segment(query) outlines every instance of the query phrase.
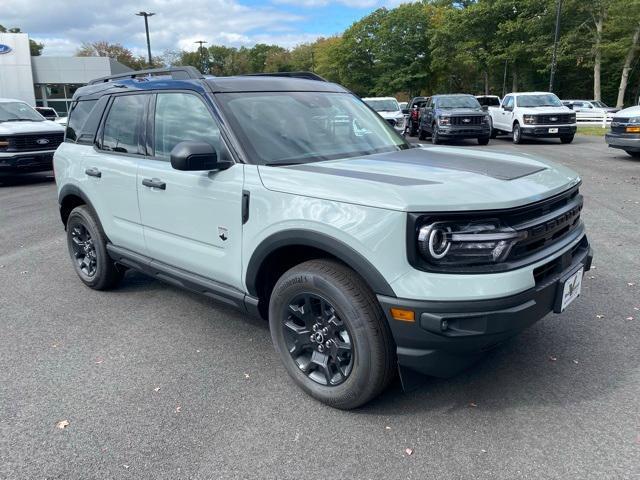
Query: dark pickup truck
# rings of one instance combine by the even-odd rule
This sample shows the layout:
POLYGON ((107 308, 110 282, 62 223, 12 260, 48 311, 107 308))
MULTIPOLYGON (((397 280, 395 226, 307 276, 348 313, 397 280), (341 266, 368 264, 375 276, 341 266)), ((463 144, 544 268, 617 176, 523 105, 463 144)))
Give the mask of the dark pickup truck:
POLYGON ((484 111, 476 98, 472 95, 460 94, 453 94, 449 95, 435 95, 427 103, 421 116, 419 132, 419 139, 424 140, 430 136, 433 144, 438 144, 448 140, 476 138, 480 145, 488 145, 490 138, 490 126, 489 115, 484 111))

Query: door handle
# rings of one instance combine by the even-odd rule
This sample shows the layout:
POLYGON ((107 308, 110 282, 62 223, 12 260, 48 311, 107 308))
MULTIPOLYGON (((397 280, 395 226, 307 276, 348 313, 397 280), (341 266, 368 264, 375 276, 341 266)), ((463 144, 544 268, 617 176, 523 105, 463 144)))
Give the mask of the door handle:
POLYGON ((163 190, 166 190, 166 183, 157 178, 153 178, 151 179, 143 179, 142 181, 142 185, 143 185, 150 188, 155 188, 163 190))
POLYGON ((101 171, 94 167, 93 167, 85 169, 85 173, 86 175, 98 178, 101 178, 101 171))

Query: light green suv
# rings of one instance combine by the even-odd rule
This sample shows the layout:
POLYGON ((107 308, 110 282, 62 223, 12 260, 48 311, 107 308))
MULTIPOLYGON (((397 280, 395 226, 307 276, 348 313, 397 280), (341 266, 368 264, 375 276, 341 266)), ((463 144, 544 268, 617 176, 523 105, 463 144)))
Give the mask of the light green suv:
POLYGON ((404 388, 413 387, 421 375, 452 376, 487 351, 552 311, 561 312, 579 295, 583 272, 589 269, 592 256, 581 219, 580 177, 566 168, 529 157, 446 147, 420 148, 409 144, 355 95, 310 73, 218 78, 204 77, 190 67, 177 67, 169 70, 140 72, 97 80, 76 91, 64 142, 56 152, 54 162, 61 215, 74 268, 85 285, 98 290, 114 288, 132 268, 268 319, 275 348, 293 380, 307 393, 329 405, 345 409, 357 407, 377 396, 399 372, 404 388))

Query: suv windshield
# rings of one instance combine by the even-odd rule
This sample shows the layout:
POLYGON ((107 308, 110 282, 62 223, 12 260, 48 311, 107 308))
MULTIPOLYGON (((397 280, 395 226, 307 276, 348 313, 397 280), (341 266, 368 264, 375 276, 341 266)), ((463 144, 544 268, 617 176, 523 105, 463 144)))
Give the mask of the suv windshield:
POLYGON ((253 163, 264 164, 294 164, 359 156, 410 148, 407 143, 381 118, 365 106, 361 101, 351 94, 320 92, 244 92, 218 94, 220 105, 253 163))
POLYGON ((388 99, 368 99, 364 101, 373 109, 378 112, 392 111, 396 111, 400 110, 398 102, 394 100, 388 99))
POLYGON ((590 103, 596 107, 603 108, 609 108, 604 102, 600 101, 593 101, 590 103))
POLYGON ((480 108, 480 104, 476 98, 472 96, 448 96, 438 97, 436 100, 436 107, 442 109, 465 108, 480 108))
POLYGON ((45 119, 29 105, 23 102, 0 102, 0 122, 13 121, 44 121, 45 119))
POLYGON ((555 94, 547 94, 521 95, 517 97, 517 105, 520 107, 545 107, 543 106, 560 107, 564 105, 562 103, 555 94))

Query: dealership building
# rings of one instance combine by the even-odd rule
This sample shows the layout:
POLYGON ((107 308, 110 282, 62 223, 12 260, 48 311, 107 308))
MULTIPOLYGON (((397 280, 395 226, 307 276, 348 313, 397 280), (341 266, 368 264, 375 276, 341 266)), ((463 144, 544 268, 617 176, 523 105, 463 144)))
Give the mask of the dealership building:
POLYGON ((31 56, 28 35, 24 33, 0 33, 0 98, 10 98, 23 100, 33 106, 46 106, 54 108, 61 117, 66 115, 75 90, 96 78, 127 72, 130 68, 108 57, 71 57, 31 56))

